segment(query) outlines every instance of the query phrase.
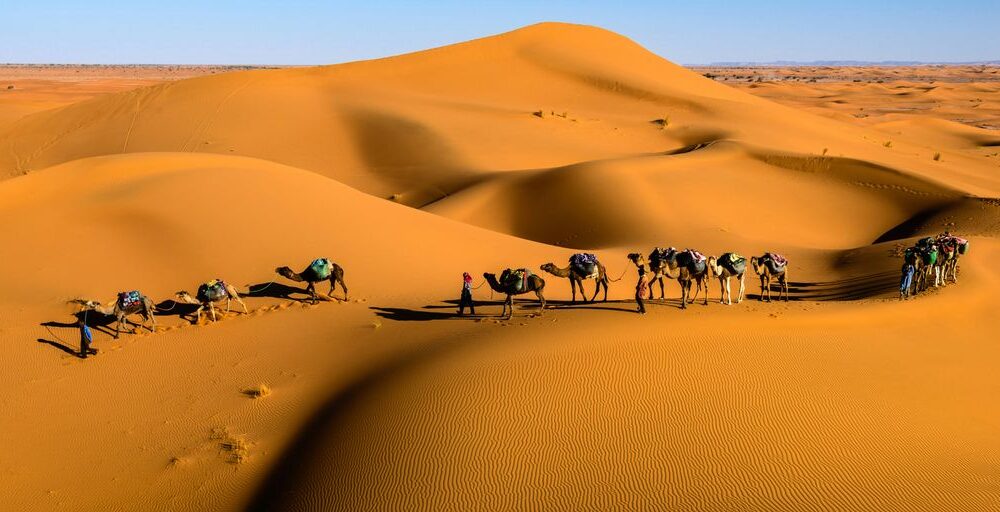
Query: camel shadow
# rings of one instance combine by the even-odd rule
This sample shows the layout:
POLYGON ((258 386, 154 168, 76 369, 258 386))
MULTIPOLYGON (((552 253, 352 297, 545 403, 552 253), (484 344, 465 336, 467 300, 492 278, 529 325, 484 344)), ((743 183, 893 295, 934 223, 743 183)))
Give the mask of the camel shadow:
MULTIPOLYGON (((445 301, 456 303, 453 305, 428 305, 418 309, 399 308, 387 307, 370 307, 369 309, 373 310, 377 316, 390 320, 401 321, 421 321, 444 320, 472 320, 489 317, 481 314, 475 315, 467 313, 464 315, 457 314, 457 305, 458 301, 445 301), (432 311, 438 309, 447 309, 449 312, 441 311, 432 311)), ((475 304, 478 308, 481 303, 475 304)))
MULTIPOLYGON (((898 291, 899 273, 890 271, 873 274, 853 277, 835 281, 819 282, 789 281, 788 286, 789 301, 846 301, 866 299, 884 296, 891 296, 898 291)), ((780 288, 778 284, 772 282, 770 288, 772 301, 776 301, 780 288)), ((746 299, 761 300, 762 293, 746 293, 746 299)))
POLYGON ((92 311, 87 312, 81 311, 73 314, 76 320, 67 322, 59 321, 49 321, 38 324, 43 327, 55 338, 60 341, 55 341, 43 338, 37 338, 36 342, 48 345, 74 356, 80 357, 79 350, 67 344, 59 334, 52 329, 59 329, 59 332, 67 337, 77 337, 79 333, 79 322, 83 321, 93 330, 113 337, 114 332, 110 327, 117 319, 113 316, 105 315, 92 311))
MULTIPOLYGON (((547 302, 546 309, 559 310, 584 310, 609 311, 635 313, 636 303, 634 299, 617 299, 619 300, 595 301, 591 301, 549 300, 547 302)), ((658 299, 656 301, 648 300, 643 301, 647 305, 665 302, 658 299)))
POLYGON ((305 302, 310 300, 310 295, 305 288, 296 287, 273 281, 263 283, 248 285, 248 293, 244 296, 259 298, 272 298, 295 301, 296 302, 305 302), (292 297, 292 294, 298 294, 303 295, 303 298, 298 298, 292 297))
MULTIPOLYGON (((86 312, 82 311, 73 314, 76 320, 69 322, 51 321, 40 323, 41 327, 63 329, 75 334, 79 328, 78 321, 85 321, 87 326, 96 331, 109 335, 113 335, 114 331, 110 326, 118 319, 111 315, 105 315, 92 311, 86 312)), ((56 334, 50 330, 53 335, 56 334)))
POLYGON ((178 302, 172 299, 168 299, 156 304, 155 314, 158 316, 176 316, 179 318, 183 318, 187 316, 193 317, 199 306, 197 305, 178 302))

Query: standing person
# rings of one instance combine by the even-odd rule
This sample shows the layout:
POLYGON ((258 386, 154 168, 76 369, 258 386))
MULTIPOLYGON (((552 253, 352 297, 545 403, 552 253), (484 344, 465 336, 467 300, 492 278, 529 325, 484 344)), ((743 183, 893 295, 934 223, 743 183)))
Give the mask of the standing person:
POLYGON ((461 293, 460 305, 458 313, 460 316, 464 315, 464 311, 467 306, 470 310, 470 314, 475 315, 474 304, 472 297, 472 276, 466 272, 463 275, 463 287, 461 293))
POLYGON ((646 267, 644 259, 640 254, 631 254, 629 257, 637 267, 638 273, 638 280, 636 285, 635 298, 638 307, 637 310, 639 314, 645 314, 646 310, 644 306, 643 297, 649 293, 649 281, 647 275, 646 267))
POLYGON ((91 331, 87 325, 85 318, 86 317, 78 319, 78 324, 80 331, 80 357, 85 359, 90 355, 96 355, 97 351, 90 348, 92 341, 92 335, 91 331))

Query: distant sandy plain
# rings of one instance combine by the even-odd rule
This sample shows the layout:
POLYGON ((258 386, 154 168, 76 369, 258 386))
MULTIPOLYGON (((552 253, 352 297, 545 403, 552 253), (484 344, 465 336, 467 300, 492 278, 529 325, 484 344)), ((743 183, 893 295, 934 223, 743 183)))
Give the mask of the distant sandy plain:
POLYGON ((266 68, 0 66, 0 337, 6 352, 0 363, 0 499, 8 510, 999 510, 1000 504, 1000 380, 996 379, 1000 240, 1000 71, 995 67, 820 68, 683 68, 649 52, 625 37, 593 27, 545 23, 487 38, 385 59, 320 67, 266 68), (731 306, 719 305, 719 282, 712 280, 707 307, 700 299, 682 312, 676 281, 639 316, 632 298, 637 273, 625 254, 656 246, 691 247, 708 254, 780 252, 790 259, 791 302, 760 303, 757 277, 747 276, 748 300, 731 306), (901 247, 946 229, 972 240, 957 282, 901 303, 896 299, 901 247), (162 307, 158 329, 112 338, 107 327, 95 328, 96 357, 79 359, 73 299, 112 300, 117 292, 139 288, 162 307), (455 316, 462 271, 480 276, 509 267, 529 267, 546 279, 547 310, 523 295, 512 321, 498 320, 501 296, 475 289, 478 317, 455 316), (537 268, 584 250, 598 254, 613 280, 608 302, 570 304, 570 284, 537 268), (173 294, 217 277, 254 293, 220 321, 195 324, 173 294), (306 301, 300 284, 276 276, 279 264, 299 270, 322 255, 344 266, 349 300, 306 301))

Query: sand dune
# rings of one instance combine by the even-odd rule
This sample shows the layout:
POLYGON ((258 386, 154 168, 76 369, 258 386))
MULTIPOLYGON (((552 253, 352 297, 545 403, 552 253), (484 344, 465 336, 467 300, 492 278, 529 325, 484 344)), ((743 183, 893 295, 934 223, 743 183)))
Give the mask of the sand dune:
POLYGON ((992 299, 1000 278, 992 262, 1000 256, 1000 187, 995 132, 954 118, 967 94, 982 95, 984 113, 997 101, 995 84, 906 82, 878 84, 781 83, 731 87, 672 64, 623 37, 594 27, 543 23, 509 33, 408 55, 323 67, 241 71, 168 82, 39 108, 28 97, 0 105, 0 329, 7 355, 0 364, 0 438, 4 504, 13 509, 327 510, 668 509, 675 510, 989 510, 997 504, 997 387, 990 365, 996 356, 992 299), (679 310, 677 283, 642 316, 634 314, 635 271, 624 255, 658 246, 694 247, 706 253, 779 251, 789 257, 790 303, 760 303, 756 275, 747 276, 748 302, 719 306, 719 282, 710 280, 711 303, 679 310), (895 300, 903 246, 946 229, 971 238, 973 250, 963 258, 959 282, 902 303, 895 300), (78 359, 73 298, 111 300, 116 292, 138 288, 159 303, 159 329, 111 339, 110 318, 93 318, 98 357, 78 359), (549 309, 540 311, 532 295, 521 296, 511 321, 497 320, 503 297, 477 287, 477 318, 454 315, 461 276, 524 266, 545 277, 549 309), (595 251, 613 280, 608 303, 570 303, 568 281, 536 270, 544 261, 564 265, 574 250, 595 251), (172 302, 173 293, 219 277, 248 292, 249 312, 194 326, 190 307, 172 302), (301 286, 273 274, 278 264, 301 268, 324 255, 344 266, 351 300, 308 304, 301 286), (950 113, 920 114, 929 101, 949 105, 950 113), (274 391, 253 399, 245 391, 264 383, 274 391), (879 115, 853 116, 877 104, 879 115))

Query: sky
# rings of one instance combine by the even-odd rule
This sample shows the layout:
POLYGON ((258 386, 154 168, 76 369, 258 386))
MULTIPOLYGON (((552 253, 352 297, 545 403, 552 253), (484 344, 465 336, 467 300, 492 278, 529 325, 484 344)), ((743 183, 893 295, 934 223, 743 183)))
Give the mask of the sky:
POLYGON ((700 64, 723 61, 895 60, 937 62, 1000 60, 1000 5, 997 0, 908 1, 830 0, 824 2, 794 1, 600 1, 583 0, 571 1, 414 1, 218 0, 214 1, 0 0, 0 63, 144 64, 326 64, 389 56, 486 36, 543 21, 560 21, 595 25, 626 35, 656 53, 679 64, 700 64))

